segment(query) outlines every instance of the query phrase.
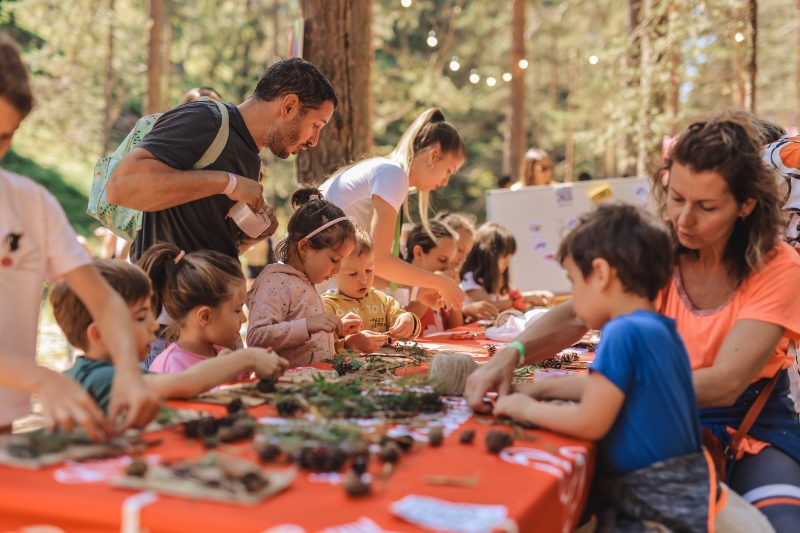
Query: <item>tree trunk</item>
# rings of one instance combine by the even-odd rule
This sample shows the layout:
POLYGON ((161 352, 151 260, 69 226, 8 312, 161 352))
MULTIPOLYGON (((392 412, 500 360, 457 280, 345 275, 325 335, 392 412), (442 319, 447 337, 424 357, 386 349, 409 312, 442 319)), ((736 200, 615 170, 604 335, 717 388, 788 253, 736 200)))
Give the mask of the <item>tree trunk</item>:
POLYGON ((170 97, 172 88, 172 59, 171 59, 173 39, 173 7, 171 2, 167 2, 163 23, 164 25, 164 33, 162 62, 163 80, 163 99, 165 106, 171 107, 170 97))
POLYGON ((147 104, 145 110, 146 114, 156 113, 162 111, 161 92, 161 77, 162 73, 161 56, 161 33, 163 25, 163 0, 150 0, 150 24, 148 66, 148 81, 147 104))
POLYGON ((565 169, 564 182, 574 182, 575 156, 574 127, 574 117, 573 113, 575 106, 575 92, 578 85, 578 81, 579 71, 577 53, 570 55, 568 70, 568 89, 566 105, 567 114, 565 114, 566 124, 565 169))
MULTIPOLYGON (((649 111, 652 100, 652 65, 651 34, 649 29, 645 29, 640 35, 640 49, 639 108, 637 122, 637 146, 636 169, 637 176, 641 177, 647 175, 648 144, 650 124, 650 116, 649 111)), ((642 10, 641 17, 644 27, 648 26, 652 12, 652 0, 643 0, 641 6, 642 10)))
POLYGON ((525 28, 525 0, 511 0, 512 17, 511 22, 511 51, 509 67, 509 72, 513 75, 510 84, 510 98, 507 110, 507 133, 504 163, 504 173, 510 175, 515 180, 519 178, 518 174, 527 143, 526 129, 525 82, 525 71, 519 65, 519 61, 525 57, 525 44, 524 40, 525 28))
POLYGON ((282 57, 280 49, 280 44, 284 36, 281 34, 280 23, 280 4, 282 0, 273 0, 272 9, 272 38, 273 58, 273 62, 279 61, 282 57))
POLYGON ((796 63, 796 81, 795 85, 796 99, 796 108, 794 118, 795 125, 800 119, 800 0, 797 1, 798 12, 796 16, 796 20, 798 24, 798 28, 795 30, 796 40, 796 47, 795 51, 796 63))
POLYGON ((750 53, 747 65, 747 82, 745 86, 745 107, 752 113, 756 113, 756 88, 757 66, 757 19, 758 5, 757 0, 748 0, 748 19, 750 53))
POLYGON ((670 43, 669 58, 669 68, 670 70, 667 102, 669 122, 667 130, 670 136, 676 135, 680 130, 679 118, 680 108, 681 64, 680 41, 676 37, 679 15, 677 2, 673 0, 669 3, 668 12, 668 21, 667 25, 668 37, 670 43))
POLYGON ((372 43, 372 0, 303 0, 304 31, 303 52, 305 59, 315 64, 330 80, 336 90, 339 105, 330 122, 322 131, 317 147, 308 152, 301 152, 296 159, 298 179, 301 183, 319 183, 339 167, 364 157, 370 153, 372 142, 372 116, 371 75, 373 48, 372 43))
POLYGON ((114 40, 115 0, 109 0, 108 5, 108 24, 107 41, 106 64, 106 74, 104 86, 104 109, 102 127, 101 155, 106 155, 109 147, 112 128, 115 117, 113 115, 115 74, 113 62, 114 58, 114 40))

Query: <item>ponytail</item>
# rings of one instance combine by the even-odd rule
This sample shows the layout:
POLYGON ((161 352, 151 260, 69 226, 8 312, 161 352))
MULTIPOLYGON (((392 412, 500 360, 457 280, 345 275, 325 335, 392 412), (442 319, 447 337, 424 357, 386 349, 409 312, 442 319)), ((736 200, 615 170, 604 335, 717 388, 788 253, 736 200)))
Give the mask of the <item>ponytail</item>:
POLYGON ((170 243, 160 243, 149 248, 141 257, 137 263, 148 275, 153 286, 153 311, 158 317, 163 306, 170 318, 179 324, 192 309, 201 306, 216 307, 232 295, 235 285, 244 282, 244 276, 239 263, 236 259, 218 252, 206 250, 186 254, 170 243))
MULTIPOLYGON (((443 155, 452 153, 465 154, 466 150, 462 139, 453 125, 446 121, 444 115, 439 108, 429 108, 417 117, 411 125, 406 129, 394 150, 388 157, 398 163, 408 173, 413 159, 417 154, 438 144, 443 155)), ((422 225, 430 235, 431 231, 428 214, 430 202, 429 192, 418 191, 418 199, 419 213, 422 225)), ((404 217, 410 221, 407 199, 403 206, 404 217)))

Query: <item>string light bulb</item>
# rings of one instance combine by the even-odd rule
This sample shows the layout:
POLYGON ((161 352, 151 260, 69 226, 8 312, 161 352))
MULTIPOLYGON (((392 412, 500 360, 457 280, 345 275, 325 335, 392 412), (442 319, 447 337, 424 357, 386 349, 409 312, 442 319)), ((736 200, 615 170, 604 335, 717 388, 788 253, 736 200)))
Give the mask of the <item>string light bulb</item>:
POLYGON ((599 60, 598 56, 594 55, 591 55, 588 60, 591 65, 596 65, 599 61, 599 60))
POLYGON ((449 64, 449 68, 451 71, 456 72, 459 70, 461 66, 459 60, 457 56, 453 56, 449 64))
POLYGON ((526 59, 522 58, 524 59, 520 59, 518 63, 519 68, 523 70, 527 69, 529 65, 529 63, 526 59))
POLYGON ((743 33, 741 32, 737 32, 734 37, 735 41, 738 43, 742 43, 745 39, 745 37, 743 33))
POLYGON ((434 30, 431 30, 428 35, 426 42, 428 46, 432 48, 436 47, 438 43, 438 39, 434 30))
POLYGON ((409 8, 412 4, 413 3, 412 0, 401 0, 401 3, 402 7, 407 8, 409 8))
POLYGON ((472 84, 476 84, 480 82, 480 76, 475 69, 471 69, 469 77, 469 80, 472 84))
POLYGON ((495 77, 490 76, 486 78, 486 82, 487 86, 492 87, 494 87, 497 83, 497 81, 495 77))
POLYGON ((505 72, 504 74, 503 72, 502 78, 504 82, 509 82, 511 81, 513 77, 511 73, 509 72, 505 72))

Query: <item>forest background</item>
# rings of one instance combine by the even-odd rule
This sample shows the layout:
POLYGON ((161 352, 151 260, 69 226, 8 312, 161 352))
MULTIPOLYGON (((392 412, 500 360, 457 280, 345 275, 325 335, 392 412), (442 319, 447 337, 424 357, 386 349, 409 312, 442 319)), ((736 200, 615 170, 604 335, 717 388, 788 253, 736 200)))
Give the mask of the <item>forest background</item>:
POLYGON ((597 177, 646 175, 659 164, 663 137, 675 134, 690 121, 729 106, 745 107, 794 131, 800 123, 800 0, 199 0, 188 2, 173 0, 0 0, 0 26, 19 42, 32 77, 36 107, 14 138, 14 147, 1 165, 41 182, 58 197, 78 231, 88 235, 96 225, 84 212, 95 161, 115 148, 142 114, 171 108, 193 86, 213 86, 227 101, 239 103, 248 97, 267 65, 305 49, 305 57, 321 67, 347 99, 315 151, 282 162, 265 153, 267 201, 281 209, 299 181, 319 182, 335 167, 369 155, 388 153, 411 120, 426 107, 438 105, 467 141, 468 161, 447 188, 434 194, 436 208, 467 211, 483 219, 485 193, 502 174, 515 175, 521 155, 527 147, 544 147, 556 164, 556 180, 571 181, 582 171, 597 177))

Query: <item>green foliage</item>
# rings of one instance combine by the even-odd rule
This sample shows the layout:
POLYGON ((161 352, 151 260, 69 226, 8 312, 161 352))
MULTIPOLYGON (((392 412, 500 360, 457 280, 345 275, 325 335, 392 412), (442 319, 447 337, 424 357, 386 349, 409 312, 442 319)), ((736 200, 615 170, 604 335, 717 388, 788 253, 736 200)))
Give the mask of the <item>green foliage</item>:
MULTIPOLYGON (((741 70, 751 49, 733 37, 748 30, 742 0, 646 0, 650 8, 637 28, 630 25, 631 0, 533 0, 528 2, 525 46, 529 67, 525 72, 528 146, 546 148, 556 164, 556 179, 564 179, 568 149, 574 147, 574 176, 583 169, 596 176, 634 173, 639 140, 644 143, 648 163, 658 162, 662 137, 684 127, 689 120, 737 103, 742 86, 741 70), (650 37, 653 61, 643 77, 638 45, 644 32, 650 37), (668 97, 678 89, 678 105, 673 115, 668 97), (641 81, 648 81, 650 95, 643 95, 641 81)), ((468 211, 483 217, 485 192, 505 170, 502 165, 510 87, 500 77, 510 68, 510 3, 457 0, 421 0, 404 9, 397 0, 374 0, 373 31, 375 58, 372 75, 374 155, 388 154, 410 122, 425 108, 438 105, 467 141, 468 161, 447 188, 432 195, 435 208, 468 211), (439 43, 433 49, 425 43, 430 31, 435 31, 439 43), (447 68, 452 56, 458 56, 461 67, 456 73, 447 68), (472 68, 482 76, 478 85, 467 81, 472 68), (499 80, 493 88, 484 83, 488 75, 499 80)), ((0 25, 19 40, 32 76, 37 105, 14 139, 18 151, 44 166, 52 166, 87 192, 93 163, 103 153, 107 41, 108 28, 112 22, 115 40, 110 149, 128 131, 142 111, 147 69, 148 3, 137 0, 111 0, 17 0, 0 3, 0 25)), ((166 108, 176 105, 186 90, 197 85, 212 85, 230 102, 247 98, 265 67, 286 53, 287 30, 302 13, 298 0, 200 0, 196 2, 165 1, 172 31, 166 108)), ((760 1, 759 18, 757 110, 788 127, 800 125, 796 25, 798 7, 790 0, 760 1)), ((269 202, 281 209, 297 183, 293 160, 277 160, 268 153, 265 187, 269 202)), ((73 219, 82 216, 82 207, 66 209, 73 219)))
POLYGON ((97 227, 97 223, 85 213, 88 200, 87 194, 65 180, 62 174, 56 168, 42 166, 33 160, 20 155, 11 149, 2 160, 2 167, 8 170, 28 177, 43 186, 58 199, 67 214, 70 223, 77 232, 84 235, 89 235, 93 229, 97 227))

